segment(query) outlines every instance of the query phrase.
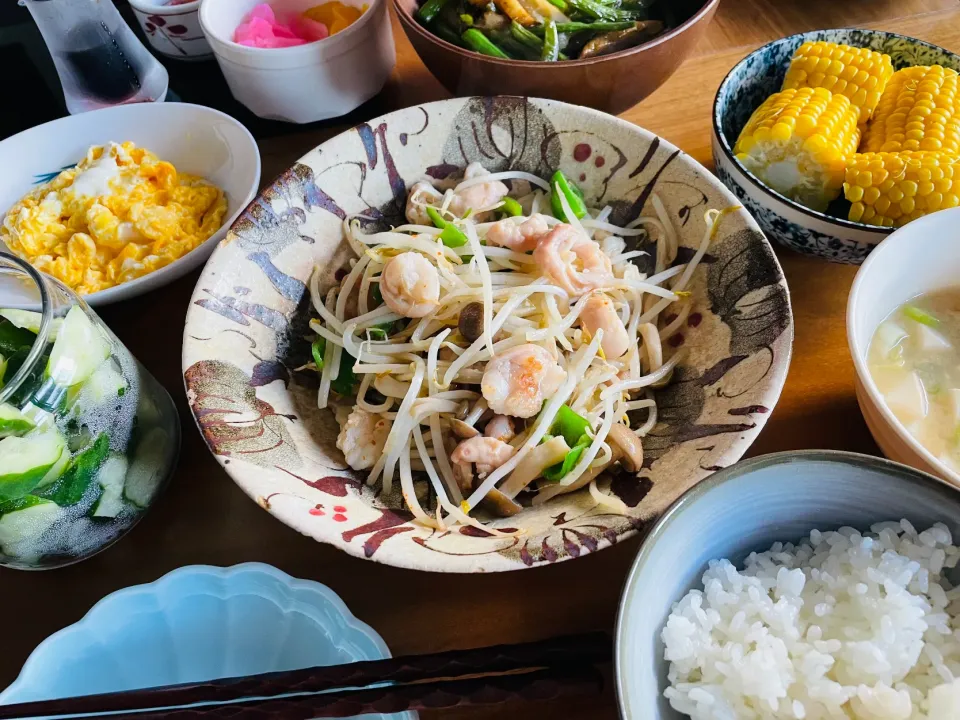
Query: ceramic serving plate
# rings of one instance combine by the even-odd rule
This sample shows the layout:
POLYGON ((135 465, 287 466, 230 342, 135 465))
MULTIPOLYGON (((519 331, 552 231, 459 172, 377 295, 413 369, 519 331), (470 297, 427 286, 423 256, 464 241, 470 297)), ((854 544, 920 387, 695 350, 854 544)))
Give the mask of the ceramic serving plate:
MULTIPOLYGON (((202 176, 225 191, 228 206, 221 229, 198 247, 170 264, 131 281, 87 295, 83 298, 94 307, 132 298, 172 282, 202 264, 258 190, 261 170, 259 149, 252 135, 239 121, 214 109, 198 105, 170 102, 123 105, 65 117, 35 127, 0 141, 0 213, 4 213, 38 184, 47 182, 85 157, 89 147, 114 142, 132 141, 174 165, 178 171, 202 176)), ((0 250, 7 249, 0 241, 0 250)))
POLYGON ((548 177, 557 167, 580 184, 592 205, 613 205, 612 221, 622 226, 641 214, 654 214, 649 199, 656 191, 681 234, 680 262, 688 259, 703 238, 705 209, 735 206, 735 197, 699 164, 663 140, 634 125, 596 111, 552 101, 501 97, 456 99, 409 108, 360 125, 313 150, 280 177, 242 215, 208 263, 191 300, 184 333, 183 373, 190 406, 206 443, 230 476, 262 507, 301 532, 361 557, 420 570, 463 572, 512 570, 570 559, 608 546, 644 528, 689 486, 740 458, 760 431, 779 396, 789 365, 793 328, 788 290, 775 256, 753 219, 742 208, 726 216, 691 285, 695 304, 686 326, 666 342, 690 351, 671 384, 657 395, 661 421, 645 441, 646 460, 639 474, 617 477, 611 487, 630 509, 624 516, 597 508, 586 491, 565 496, 494 524, 522 530, 516 537, 497 537, 469 528, 443 534, 414 524, 397 496, 381 497, 347 466, 334 444, 339 430, 331 412, 316 410, 317 373, 295 370, 308 362, 310 302, 305 285, 315 265, 322 267, 321 291, 351 255, 341 236, 342 219, 357 212, 376 218, 383 227, 401 223, 407 188, 425 174, 442 179, 477 160, 494 172, 512 168, 548 177))
MULTIPOLYGON (((369 626, 355 618, 336 593, 320 583, 295 579, 271 566, 249 562, 229 568, 189 566, 171 572, 153 583, 125 588, 102 599, 80 621, 48 637, 31 654, 16 681, 0 695, 0 705, 177 684, 386 658, 391 655, 381 637, 369 626)), ((412 713, 362 715, 363 720, 416 720, 417 714, 412 713)))

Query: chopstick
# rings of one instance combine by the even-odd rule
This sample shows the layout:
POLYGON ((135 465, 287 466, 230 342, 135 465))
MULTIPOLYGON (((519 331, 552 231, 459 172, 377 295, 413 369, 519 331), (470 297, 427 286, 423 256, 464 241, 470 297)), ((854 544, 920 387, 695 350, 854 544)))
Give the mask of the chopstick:
POLYGON ((439 681, 420 684, 408 684, 375 689, 350 690, 253 701, 173 709, 159 709, 108 716, 111 720, 216 720, 264 720, 281 717, 285 720, 309 720, 315 718, 348 718, 367 713, 393 713, 411 710, 438 710, 496 704, 522 700, 543 701, 589 693, 598 693, 602 687, 602 677, 592 665, 587 667, 555 670, 539 670, 528 673, 439 681))
POLYGON ((0 705, 0 720, 46 716, 115 713, 134 713, 112 716, 144 718, 244 717, 255 718, 282 713, 284 718, 316 717, 319 711, 329 717, 348 717, 355 714, 455 706, 464 698, 475 698, 469 702, 501 702, 511 698, 559 695, 596 688, 601 679, 592 665, 609 661, 612 654, 612 639, 604 633, 589 633, 528 643, 452 651, 240 677, 128 691, 6 705, 0 705), (373 683, 394 682, 390 687, 366 688, 373 683), (181 708, 200 703, 216 703, 202 707, 181 708), (292 693, 304 693, 298 697, 275 697, 292 693))

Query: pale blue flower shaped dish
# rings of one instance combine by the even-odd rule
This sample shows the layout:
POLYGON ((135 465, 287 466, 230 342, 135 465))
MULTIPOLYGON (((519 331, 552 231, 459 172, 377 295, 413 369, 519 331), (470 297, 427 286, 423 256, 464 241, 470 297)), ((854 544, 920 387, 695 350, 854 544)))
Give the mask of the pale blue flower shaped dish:
POLYGON ((716 175, 738 198, 758 222, 768 238, 796 251, 838 262, 859 264, 876 245, 892 232, 893 228, 880 227, 852 221, 809 209, 766 186, 735 159, 733 149, 739 134, 753 112, 767 97, 780 90, 792 55, 802 43, 809 41, 825 41, 872 49, 889 55, 896 69, 918 65, 938 65, 960 71, 960 56, 923 41, 889 32, 858 29, 833 29, 798 34, 775 41, 754 51, 733 67, 719 87, 714 105, 712 146, 716 175))
MULTIPOLYGON (((29 657, 16 681, 0 695, 0 704, 5 704, 126 690, 384 658, 391 656, 386 645, 372 628, 355 618, 335 593, 320 583, 295 579, 268 565, 250 563, 227 568, 188 566, 172 572, 152 583, 123 589, 104 598, 79 621, 44 640, 29 657)), ((389 715, 363 715, 363 719, 416 720, 415 712, 389 715)))

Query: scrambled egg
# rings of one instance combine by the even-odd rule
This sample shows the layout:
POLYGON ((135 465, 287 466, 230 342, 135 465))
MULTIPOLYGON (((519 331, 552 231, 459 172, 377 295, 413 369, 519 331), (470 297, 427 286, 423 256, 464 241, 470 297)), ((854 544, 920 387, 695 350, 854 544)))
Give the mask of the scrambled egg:
POLYGON ((0 237, 11 251, 81 294, 88 294, 132 280, 173 262, 203 243, 220 228, 228 205, 222 190, 199 177, 178 173, 174 166, 130 142, 90 147, 85 158, 76 167, 62 171, 56 178, 32 191, 8 211, 0 228, 0 237))

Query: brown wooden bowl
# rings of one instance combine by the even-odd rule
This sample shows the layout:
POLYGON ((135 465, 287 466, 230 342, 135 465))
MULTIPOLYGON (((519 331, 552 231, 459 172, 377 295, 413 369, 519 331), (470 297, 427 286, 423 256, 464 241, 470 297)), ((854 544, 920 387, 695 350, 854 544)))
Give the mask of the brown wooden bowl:
POLYGON ((683 23, 645 44, 621 52, 589 59, 547 63, 492 58, 448 43, 419 24, 413 15, 419 5, 418 0, 392 0, 406 34, 421 59, 433 75, 455 96, 475 96, 511 95, 548 98, 590 107, 614 114, 625 111, 652 93, 670 77, 699 42, 715 12, 719 0, 670 0, 682 9, 681 15, 687 18, 683 23))

